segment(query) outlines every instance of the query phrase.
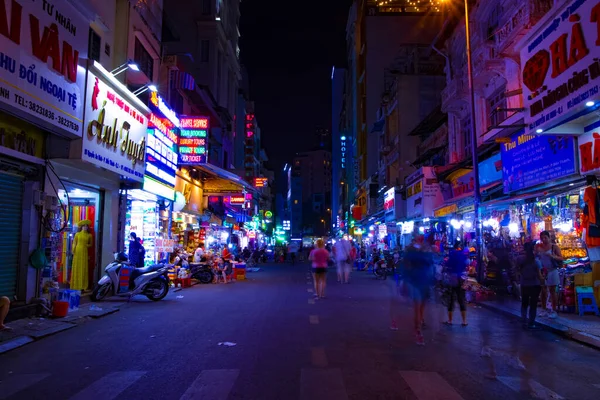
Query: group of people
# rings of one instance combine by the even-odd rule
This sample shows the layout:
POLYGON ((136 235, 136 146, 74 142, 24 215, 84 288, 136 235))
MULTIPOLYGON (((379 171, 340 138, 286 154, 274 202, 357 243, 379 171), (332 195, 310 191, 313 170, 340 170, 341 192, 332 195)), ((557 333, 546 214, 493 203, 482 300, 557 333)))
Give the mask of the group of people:
POLYGON ((337 271, 337 281, 345 284, 349 283, 352 266, 357 256, 357 250, 350 242, 347 235, 344 235, 342 239, 338 240, 331 248, 330 252, 326 247, 325 242, 321 239, 317 240, 315 248, 309 253, 309 259, 311 262, 314 286, 315 298, 325 298, 326 274, 328 267, 335 264, 337 271))

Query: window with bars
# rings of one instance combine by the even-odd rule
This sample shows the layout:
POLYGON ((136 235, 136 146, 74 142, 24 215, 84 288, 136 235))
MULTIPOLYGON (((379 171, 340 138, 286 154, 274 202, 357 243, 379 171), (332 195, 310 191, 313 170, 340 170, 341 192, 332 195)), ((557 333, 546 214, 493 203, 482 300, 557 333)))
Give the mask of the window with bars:
POLYGON ((100 62, 101 46, 101 38, 91 27, 89 31, 88 56, 90 60, 94 60, 100 62))
POLYGON ((472 155, 472 151, 471 146, 472 142, 471 137, 471 117, 469 116, 461 120, 461 128, 463 143, 463 149, 464 159, 470 158, 472 155))
POLYGON ((487 99, 487 103, 489 111, 489 121, 490 127, 494 127, 500 125, 508 117, 506 109, 507 109, 506 86, 503 86, 491 96, 487 99))
POLYGON ((149 53, 145 48, 138 38, 135 39, 134 56, 134 60, 137 64, 140 71, 144 73, 150 80, 153 80, 154 64, 154 60, 149 53))

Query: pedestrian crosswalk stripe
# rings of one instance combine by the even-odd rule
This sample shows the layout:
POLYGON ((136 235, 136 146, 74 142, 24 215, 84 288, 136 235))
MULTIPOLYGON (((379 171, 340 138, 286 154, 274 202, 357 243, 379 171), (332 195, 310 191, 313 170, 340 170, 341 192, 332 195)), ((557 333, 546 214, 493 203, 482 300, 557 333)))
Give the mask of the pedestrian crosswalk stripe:
POLYGON ((116 398, 121 393, 147 373, 144 371, 123 371, 121 372, 114 372, 107 375, 96 381, 75 395, 69 400, 111 400, 116 398))
POLYGON ((345 388, 342 374, 340 369, 311 369, 302 369, 301 374, 301 387, 300 400, 348 400, 348 396, 345 388))
POLYGON ((191 385, 181 397, 180 400, 208 399, 213 400, 226 400, 228 397, 239 374, 239 370, 235 369, 221 369, 219 370, 205 370, 201 372, 191 385))
POLYGON ((401 376, 406 382, 418 400, 428 400, 432 399, 441 400, 463 400, 460 394, 441 376, 435 372, 411 371, 400 371, 401 376))
MULTIPOLYGON (((535 397, 539 399, 550 400, 559 400, 564 398, 550 389, 544 386, 535 380, 531 379, 529 383, 531 389, 531 393, 535 395, 535 397)), ((511 389, 516 392, 521 392, 521 378, 517 377, 498 377, 498 380, 511 389)))
POLYGON ((17 375, 10 375, 8 378, 0 380, 0 399, 5 399, 16 393, 17 393, 25 389, 50 376, 50 374, 19 374, 17 375))

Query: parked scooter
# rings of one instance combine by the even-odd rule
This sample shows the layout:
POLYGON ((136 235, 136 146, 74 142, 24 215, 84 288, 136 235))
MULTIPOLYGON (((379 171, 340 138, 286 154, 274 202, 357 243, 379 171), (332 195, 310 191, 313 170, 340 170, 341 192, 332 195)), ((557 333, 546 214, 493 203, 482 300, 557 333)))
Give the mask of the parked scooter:
POLYGON ((206 261, 198 263, 189 263, 189 267, 191 272, 191 277, 197 280, 204 284, 211 283, 214 279, 214 273, 210 264, 206 261))
POLYGON ((169 288, 168 265, 160 263, 144 268, 133 268, 127 263, 128 259, 126 254, 122 252, 120 253, 115 253, 115 261, 111 263, 105 268, 105 272, 96 285, 91 295, 91 301, 99 301, 108 296, 125 296, 144 295, 154 302, 162 299, 168 294, 169 288))

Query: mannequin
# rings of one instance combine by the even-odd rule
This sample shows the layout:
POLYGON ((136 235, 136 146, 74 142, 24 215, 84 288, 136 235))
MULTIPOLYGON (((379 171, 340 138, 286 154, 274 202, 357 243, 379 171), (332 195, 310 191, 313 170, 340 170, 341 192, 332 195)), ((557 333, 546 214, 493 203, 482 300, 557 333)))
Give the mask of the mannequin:
POLYGON ((89 226, 91 225, 91 221, 87 220, 83 220, 78 223, 79 230, 75 235, 72 248, 73 258, 70 285, 71 289, 84 291, 88 289, 89 280, 88 276, 89 254, 89 249, 92 245, 92 235, 89 231, 89 226))

